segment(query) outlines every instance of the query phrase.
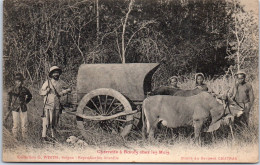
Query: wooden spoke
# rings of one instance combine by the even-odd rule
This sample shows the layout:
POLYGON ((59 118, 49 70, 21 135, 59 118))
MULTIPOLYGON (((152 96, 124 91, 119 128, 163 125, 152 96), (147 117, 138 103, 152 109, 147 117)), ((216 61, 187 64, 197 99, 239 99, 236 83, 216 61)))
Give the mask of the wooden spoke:
POLYGON ((91 111, 95 112, 96 111, 92 109, 86 105, 85 107, 91 111))
POLYGON ((110 111, 107 115, 111 115, 114 110, 115 110, 120 106, 122 105, 120 104, 118 105, 110 111))
POLYGON ((108 112, 114 102, 116 98, 113 98, 113 99, 108 108, 107 111, 108 112))
POLYGON ((125 129, 121 126, 119 125, 123 125, 119 123, 123 122, 127 122, 126 121, 121 119, 120 121, 120 119, 116 121, 115 119, 112 120, 106 121, 104 125, 103 124, 103 128, 105 128, 107 130, 112 131, 113 134, 113 132, 115 133, 119 133, 122 131, 119 131, 125 129), (122 128, 119 128, 120 127, 122 128))
POLYGON ((99 122, 86 120, 85 123, 86 125, 84 126, 87 126, 89 130, 94 129, 92 128, 98 127, 96 126, 100 123, 99 122))
POLYGON ((87 116, 96 116, 101 115, 95 110, 94 110, 86 105, 84 111, 83 109, 83 114, 87 116))
POLYGON ((102 114, 104 113, 102 105, 99 94, 98 97, 98 98, 101 110, 100 108, 100 110, 102 114))
POLYGON ((103 125, 101 126, 105 127, 106 130, 112 131, 112 128, 107 125, 107 122, 105 122, 101 124, 103 125))
POLYGON ((104 109, 106 112, 107 100, 108 95, 105 96, 105 102, 104 109))
POLYGON ((96 127, 99 123, 98 122, 94 122, 96 123, 89 129, 92 129, 96 127))
POLYGON ((97 106, 92 99, 92 97, 90 100, 95 107, 99 113, 100 114, 102 114, 97 106))
POLYGON ((113 89, 107 88, 96 89, 91 91, 85 95, 81 100, 78 106, 76 113, 70 113, 77 116, 77 124, 80 131, 84 138, 89 138, 90 134, 89 131, 96 132, 100 132, 115 133, 119 134, 124 137, 129 133, 132 127, 132 124, 125 124, 129 121, 131 121, 134 119, 133 117, 136 112, 132 110, 131 104, 129 102, 126 97, 119 92, 113 89))

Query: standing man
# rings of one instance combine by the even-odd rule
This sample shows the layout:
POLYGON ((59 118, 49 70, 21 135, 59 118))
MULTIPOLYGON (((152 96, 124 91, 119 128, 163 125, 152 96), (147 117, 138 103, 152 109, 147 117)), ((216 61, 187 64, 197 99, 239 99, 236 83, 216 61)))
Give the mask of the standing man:
POLYGON ((23 86, 24 78, 22 74, 21 73, 17 73, 15 76, 15 85, 9 89, 8 94, 8 108, 9 114, 11 110, 12 111, 13 121, 13 126, 12 131, 13 135, 17 140, 18 136, 19 121, 21 121, 21 125, 22 135, 23 140, 26 140, 27 138, 28 123, 27 112, 27 104, 31 101, 32 97, 32 95, 29 90, 25 87, 23 86))
POLYGON ((230 93, 231 94, 231 98, 239 105, 244 108, 244 112, 239 119, 240 120, 239 122, 246 124, 248 127, 249 119, 249 114, 254 102, 254 96, 252 87, 249 83, 245 81, 246 77, 246 73, 243 71, 238 71, 235 76, 236 76, 236 83, 234 87, 232 89, 230 93))
POLYGON ((56 133, 56 128, 59 120, 59 116, 62 111, 61 103, 60 101, 62 96, 63 96, 70 92, 71 90, 65 82, 60 79, 60 75, 62 74, 62 70, 58 67, 54 66, 50 68, 49 75, 47 75, 51 78, 47 80, 43 85, 40 91, 40 95, 45 96, 44 99, 43 115, 42 116, 43 123, 42 128, 43 126, 42 133, 42 139, 43 141, 47 141, 46 135, 48 126, 52 127, 51 128, 51 137, 55 139, 56 133))

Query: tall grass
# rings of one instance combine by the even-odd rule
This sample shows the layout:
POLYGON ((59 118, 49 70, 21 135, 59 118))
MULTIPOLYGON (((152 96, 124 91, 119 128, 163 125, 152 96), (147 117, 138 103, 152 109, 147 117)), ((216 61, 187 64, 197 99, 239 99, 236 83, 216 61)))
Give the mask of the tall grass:
MULTIPOLYGON (((123 138, 118 135, 113 134, 109 134, 99 129, 89 130, 90 137, 84 140, 92 147, 116 147, 133 148, 152 147, 156 146, 165 147, 174 146, 182 150, 189 149, 196 147, 193 141, 193 133, 184 130, 174 131, 163 127, 162 129, 157 131, 156 139, 151 142, 142 139, 141 133, 141 129, 133 129, 127 137, 123 138)), ((258 84, 256 80, 252 82, 252 84, 255 96, 255 103, 250 115, 250 120, 249 127, 235 133, 235 140, 231 138, 230 133, 226 136, 219 136, 213 141, 210 134, 205 135, 203 148, 211 151, 216 150, 220 150, 221 146, 224 148, 228 148, 230 144, 241 147, 245 146, 246 144, 251 145, 258 144, 258 84)), ((28 116, 29 122, 29 141, 26 143, 27 147, 42 149, 46 147, 40 140, 42 127, 41 129, 41 117, 43 102, 43 98, 38 95, 38 90, 32 89, 31 90, 33 94, 33 99, 29 104, 28 116)), ((47 146, 55 150, 64 150, 70 147, 66 144, 66 140, 69 136, 73 135, 83 139, 77 127, 76 121, 75 117, 67 114, 62 114, 58 131, 59 135, 57 145, 53 146, 47 146)), ((205 82, 210 90, 214 91, 216 93, 222 93, 230 88, 234 83, 234 79, 222 77, 214 80, 206 79, 205 82)), ((3 134, 4 150, 9 150, 24 144, 21 142, 13 143, 11 132, 12 124, 12 118, 10 117, 6 123, 3 123, 5 127, 5 133, 3 134)), ((194 89, 194 83, 193 74, 192 76, 183 78, 178 85, 183 89, 194 89)), ((6 102, 4 102, 4 115, 6 111, 6 102)), ((72 149, 79 150, 73 147, 72 149)), ((228 128, 227 131, 221 131, 224 132, 228 132, 228 128)))

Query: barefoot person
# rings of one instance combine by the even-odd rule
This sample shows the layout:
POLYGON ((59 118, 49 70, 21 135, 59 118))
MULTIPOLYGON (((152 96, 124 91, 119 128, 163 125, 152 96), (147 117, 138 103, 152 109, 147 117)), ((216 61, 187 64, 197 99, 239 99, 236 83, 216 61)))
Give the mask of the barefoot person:
POLYGON ((246 73, 243 71, 238 71, 235 76, 236 76, 236 82, 234 86, 231 90, 230 94, 232 99, 239 105, 244 108, 244 112, 239 119, 240 122, 243 123, 248 126, 249 120, 249 114, 254 102, 254 96, 252 87, 249 83, 245 81, 246 77, 246 73))
POLYGON ((27 104, 31 101, 32 97, 32 95, 29 90, 25 87, 23 86, 24 78, 22 74, 21 73, 17 73, 15 76, 15 85, 9 89, 8 94, 8 109, 9 113, 12 112, 13 120, 13 126, 12 131, 13 135, 17 140, 18 138, 18 133, 19 125, 21 122, 22 138, 24 140, 28 139, 27 138, 28 125, 27 110, 27 104))
POLYGON ((207 86, 204 82, 205 78, 203 74, 204 73, 197 73, 195 76, 195 88, 198 88, 202 90, 203 91, 208 91, 208 87, 207 86))
POLYGON ((47 137, 47 129, 50 125, 51 129, 51 137, 55 139, 56 133, 56 128, 59 120, 59 116, 62 110, 61 109, 61 103, 60 101, 61 97, 65 95, 71 91, 71 90, 65 82, 60 79, 60 75, 62 74, 62 70, 58 67, 54 66, 50 68, 49 74, 50 80, 48 79, 43 85, 40 91, 40 95, 45 96, 44 99, 44 105, 42 119, 43 120, 42 127, 42 140, 45 141, 47 140, 46 135, 47 137))

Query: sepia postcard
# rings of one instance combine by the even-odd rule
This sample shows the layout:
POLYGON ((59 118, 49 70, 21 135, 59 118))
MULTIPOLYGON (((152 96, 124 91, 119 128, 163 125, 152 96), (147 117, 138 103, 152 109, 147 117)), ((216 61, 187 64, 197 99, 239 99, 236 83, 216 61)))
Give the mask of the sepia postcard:
POLYGON ((2 162, 84 162, 187 163, 255 163, 259 161, 259 97, 258 56, 259 52, 258 1, 254 0, 55 0, 3 0, 3 48, 2 129, 2 162))

